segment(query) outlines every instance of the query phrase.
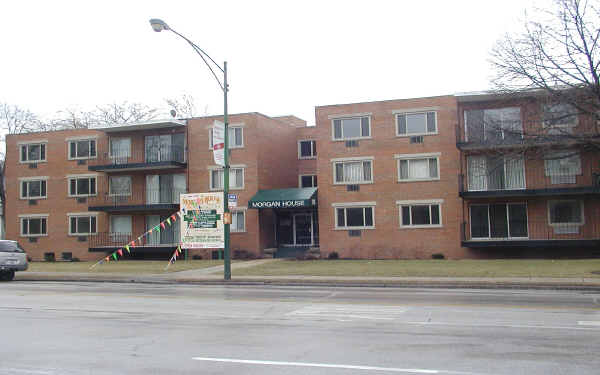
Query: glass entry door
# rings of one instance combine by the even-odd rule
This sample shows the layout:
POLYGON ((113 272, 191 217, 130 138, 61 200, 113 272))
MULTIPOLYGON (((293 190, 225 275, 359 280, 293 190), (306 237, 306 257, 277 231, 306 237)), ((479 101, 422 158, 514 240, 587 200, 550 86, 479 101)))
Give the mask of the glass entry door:
POLYGON ((279 244, 285 246, 309 246, 313 245, 313 228, 312 213, 302 213, 280 212, 278 215, 278 231, 277 235, 279 244))
POLYGON ((313 241, 312 234, 312 214, 294 214, 294 236, 296 245, 312 245, 313 241))

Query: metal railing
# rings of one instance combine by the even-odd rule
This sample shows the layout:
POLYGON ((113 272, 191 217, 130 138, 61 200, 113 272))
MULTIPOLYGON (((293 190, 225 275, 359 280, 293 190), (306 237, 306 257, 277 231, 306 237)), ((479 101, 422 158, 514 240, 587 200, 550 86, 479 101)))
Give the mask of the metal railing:
POLYGON ((179 204, 180 200, 180 194, 188 193, 186 189, 147 189, 141 193, 137 192, 132 192, 128 195, 124 194, 113 194, 105 193, 88 199, 88 206, 107 206, 111 207, 145 205, 143 206, 171 204, 179 204))
POLYGON ((173 145, 161 145, 163 146, 150 147, 146 147, 142 150, 138 149, 118 151, 106 152, 99 151, 97 159, 90 159, 89 165, 116 165, 139 164, 149 164, 167 162, 173 162, 184 163, 186 160, 185 147, 173 145))
POLYGON ((88 236, 88 244, 89 248, 100 248, 104 247, 109 248, 114 248, 123 247, 136 239, 136 246, 173 246, 177 245, 177 236, 174 230, 168 229, 161 232, 142 237, 141 243, 132 233, 108 232, 101 232, 92 236, 88 236))
POLYGON ((492 227, 487 223, 474 223, 471 225, 466 222, 462 223, 461 233, 463 241, 500 241, 523 240, 600 240, 600 220, 590 220, 589 222, 575 223, 559 223, 549 224, 548 221, 540 220, 529 220, 526 222, 514 222, 507 225, 497 225, 496 228, 492 227))

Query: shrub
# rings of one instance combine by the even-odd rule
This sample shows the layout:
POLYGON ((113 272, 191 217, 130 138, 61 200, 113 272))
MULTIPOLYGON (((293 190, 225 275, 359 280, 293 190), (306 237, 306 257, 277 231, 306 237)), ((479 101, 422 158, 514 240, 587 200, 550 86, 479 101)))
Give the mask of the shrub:
POLYGON ((76 257, 74 257, 70 260, 73 262, 80 262, 80 259, 76 257))
POLYGON ((54 252, 48 252, 44 253, 44 261, 50 262, 54 262, 55 260, 55 256, 54 252))
POLYGON ((431 258, 434 259, 445 259, 445 258, 444 254, 440 253, 435 253, 431 255, 431 258))
POLYGON ((328 255, 328 259, 339 259, 339 255, 338 253, 334 251, 334 252, 329 253, 328 255))
POLYGON ((202 258, 202 256, 198 254, 194 255, 192 257, 193 260, 201 260, 202 258))

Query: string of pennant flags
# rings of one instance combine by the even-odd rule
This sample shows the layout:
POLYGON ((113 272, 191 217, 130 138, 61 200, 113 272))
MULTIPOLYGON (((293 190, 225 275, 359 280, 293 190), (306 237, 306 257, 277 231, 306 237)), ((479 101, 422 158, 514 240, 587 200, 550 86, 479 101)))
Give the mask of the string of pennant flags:
MULTIPOLYGON (((101 264, 110 262, 111 260, 117 261, 124 256, 126 250, 129 255, 137 246, 143 246, 145 237, 155 232, 160 233, 161 230, 165 230, 169 226, 173 225, 182 215, 180 210, 179 212, 174 213, 158 224, 154 227, 148 230, 134 240, 121 246, 119 246, 117 250, 101 259, 90 267, 91 269, 101 264)), ((170 259, 165 271, 173 263, 177 260, 177 257, 182 253, 181 244, 178 245, 170 259)))

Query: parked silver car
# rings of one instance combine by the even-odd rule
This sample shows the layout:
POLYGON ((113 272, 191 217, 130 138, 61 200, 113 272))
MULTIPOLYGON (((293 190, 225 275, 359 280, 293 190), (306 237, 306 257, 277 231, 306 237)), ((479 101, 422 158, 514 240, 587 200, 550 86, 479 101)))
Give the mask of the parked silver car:
POLYGON ((5 240, 0 240, 0 281, 9 281, 13 279, 16 271, 22 271, 27 270, 28 266, 27 256, 24 250, 17 241, 5 240))

